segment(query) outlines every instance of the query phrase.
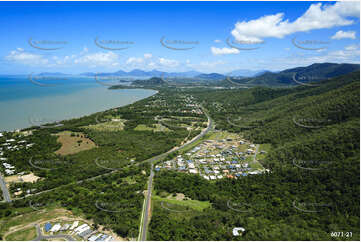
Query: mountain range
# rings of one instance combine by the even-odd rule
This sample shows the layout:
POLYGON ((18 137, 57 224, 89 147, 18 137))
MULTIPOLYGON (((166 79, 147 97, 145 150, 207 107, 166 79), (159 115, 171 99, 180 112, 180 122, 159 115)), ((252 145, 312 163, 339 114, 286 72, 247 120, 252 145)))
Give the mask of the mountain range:
POLYGON ((316 63, 309 66, 303 67, 298 67, 284 70, 276 73, 270 72, 266 72, 260 75, 254 77, 240 78, 235 78, 231 79, 231 83, 236 83, 244 85, 255 85, 276 86, 295 85, 299 84, 312 85, 311 82, 318 82, 327 79, 339 76, 350 73, 361 69, 359 64, 347 64, 325 63, 316 63))

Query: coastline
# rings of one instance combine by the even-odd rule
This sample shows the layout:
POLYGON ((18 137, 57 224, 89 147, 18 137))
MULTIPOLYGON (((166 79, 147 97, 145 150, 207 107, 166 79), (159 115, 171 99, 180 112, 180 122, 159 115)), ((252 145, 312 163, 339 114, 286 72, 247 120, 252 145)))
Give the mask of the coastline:
MULTIPOLYGON (((26 107, 22 106, 22 110, 16 110, 17 114, 11 109, 8 113, 14 115, 14 117, 4 116, 10 119, 6 122, 3 122, 13 124, 13 119, 23 124, 12 128, 8 128, 4 126, 0 128, 0 132, 12 132, 28 130, 33 128, 39 125, 36 117, 32 123, 31 116, 34 116, 33 110, 37 107, 44 116, 38 114, 38 117, 43 117, 43 121, 39 124, 43 125, 60 122, 87 117, 99 112, 104 112, 116 108, 124 107, 153 96, 159 93, 159 90, 142 88, 136 88, 142 92, 135 94, 144 96, 144 92, 149 91, 155 92, 143 97, 130 96, 136 89, 121 89, 126 95, 122 97, 123 99, 117 100, 119 94, 113 92, 110 98, 111 102, 114 103, 110 108, 109 103, 104 99, 104 90, 109 90, 108 88, 103 90, 91 89, 92 93, 85 93, 87 98, 91 100, 94 103, 102 107, 97 107, 98 110, 93 111, 85 110, 87 108, 91 107, 93 105, 85 101, 85 105, 81 97, 77 98, 75 93, 70 97, 65 96, 49 97, 47 99, 55 98, 64 100, 68 103, 60 104, 56 101, 51 103, 53 105, 48 105, 46 98, 35 98, 28 100, 7 101, 9 103, 2 103, 6 107, 10 102, 10 106, 16 107, 21 103, 28 106, 26 107), (68 110, 67 107, 74 107, 72 101, 76 101, 78 105, 77 109, 81 108, 81 113, 76 111, 70 110, 71 114, 62 113, 63 118, 44 118, 47 116, 53 117, 54 113, 58 114, 57 110, 54 110, 54 104, 61 107, 63 110, 68 110), (102 96, 95 98, 93 96, 99 92, 103 92, 103 99, 102 96), (15 116, 23 115, 21 122, 18 119, 20 118, 15 116), (37 106, 37 104, 43 105, 43 109, 37 106), (29 113, 26 117, 25 112, 29 113), (102 102, 98 102, 98 100, 102 100, 102 102)), ((109 95, 105 96, 109 99, 109 95)))

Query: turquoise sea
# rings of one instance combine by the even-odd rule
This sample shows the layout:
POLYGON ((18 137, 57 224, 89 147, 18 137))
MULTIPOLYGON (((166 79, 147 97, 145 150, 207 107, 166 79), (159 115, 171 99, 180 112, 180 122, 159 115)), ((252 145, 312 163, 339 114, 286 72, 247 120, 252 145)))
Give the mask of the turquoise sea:
POLYGON ((153 90, 135 89, 127 89, 109 90, 107 86, 100 85, 92 78, 79 77, 61 78, 60 77, 48 80, 40 79, 33 82, 26 76, 0 76, 0 130, 7 131, 29 127, 34 125, 34 121, 52 121, 68 119, 79 117, 112 108, 126 105, 150 96, 157 92, 153 90))

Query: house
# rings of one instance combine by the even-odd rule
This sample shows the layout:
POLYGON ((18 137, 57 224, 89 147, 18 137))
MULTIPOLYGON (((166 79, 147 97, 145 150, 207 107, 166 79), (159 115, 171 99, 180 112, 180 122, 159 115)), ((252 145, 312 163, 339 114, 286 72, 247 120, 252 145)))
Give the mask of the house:
POLYGON ((106 238, 105 241, 113 241, 114 240, 112 236, 110 236, 106 238))
POLYGON ((89 235, 93 232, 89 227, 87 230, 83 231, 80 233, 78 233, 79 236, 83 238, 87 237, 89 235))
POLYGON ((58 232, 60 230, 61 226, 62 225, 58 223, 54 225, 50 230, 50 232, 58 232))
POLYGON ((262 172, 258 171, 252 171, 250 172, 248 173, 253 175, 254 174, 260 174, 262 172))
POLYGON ((210 178, 211 180, 215 180, 216 178, 216 177, 211 175, 210 178))
POLYGON ((247 149, 247 154, 251 154, 255 152, 251 149, 247 149))
POLYGON ((189 163, 188 166, 190 169, 194 169, 195 167, 194 163, 189 163))
POLYGON ((191 169, 190 168, 189 173, 196 174, 198 173, 197 169, 191 169))
POLYGON ((179 171, 183 171, 186 170, 186 167, 182 166, 178 168, 179 171))
POLYGON ((80 233, 78 232, 83 231, 87 229, 88 228, 90 228, 88 224, 84 224, 80 226, 73 231, 76 233, 80 233))
POLYGON ((97 235, 93 235, 89 237, 88 240, 89 241, 94 241, 99 237, 97 235))
MULTIPOLYGON (((105 234, 100 234, 100 236, 95 240, 98 241, 104 241, 103 237, 104 235, 105 234)), ((105 236, 105 238, 106 238, 106 237, 105 236)))
POLYGON ((47 222, 44 227, 45 231, 45 232, 49 232, 49 230, 50 230, 52 226, 51 223, 47 222))
POLYGON ((3 137, 3 135, 4 134, 0 133, 0 137, 3 137))
POLYGON ((232 232, 234 237, 235 236, 241 236, 245 231, 246 230, 242 227, 237 227, 232 229, 234 230, 232 232))
POLYGON ((205 175, 203 177, 208 180, 209 180, 209 177, 205 175))
POLYGON ((74 221, 71 227, 70 226, 70 230, 73 230, 78 226, 79 222, 80 221, 74 221))
POLYGON ((69 224, 65 224, 61 227, 60 231, 65 231, 69 229, 71 225, 69 224))
POLYGON ((224 177, 222 175, 218 175, 217 178, 218 179, 222 179, 224 177))
POLYGON ((16 172, 14 170, 6 169, 5 168, 5 173, 8 175, 12 175, 16 172))

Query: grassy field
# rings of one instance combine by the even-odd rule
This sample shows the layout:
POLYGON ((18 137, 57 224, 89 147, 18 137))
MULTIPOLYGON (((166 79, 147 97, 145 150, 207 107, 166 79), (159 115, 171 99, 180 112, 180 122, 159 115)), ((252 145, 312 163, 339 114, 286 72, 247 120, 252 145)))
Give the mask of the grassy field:
POLYGON ((168 198, 164 198, 157 195, 153 195, 152 198, 153 199, 156 201, 162 202, 162 201, 167 203, 181 206, 188 207, 195 210, 200 211, 202 211, 207 208, 211 206, 211 204, 207 201, 201 201, 188 199, 184 200, 178 200, 174 197, 168 198))
MULTIPOLYGON (((9 233, 10 236, 11 232, 12 231, 16 231, 23 228, 23 227, 28 226, 31 224, 40 223, 50 220, 52 220, 60 217, 73 218, 74 218, 74 215, 70 212, 64 209, 54 208, 46 209, 38 211, 35 211, 29 207, 25 209, 29 211, 29 212, 21 215, 10 218, 7 218, 0 221, 0 234, 5 235, 3 234, 9 233)), ((5 239, 9 240, 8 238, 5 239)))
POLYGON ((259 151, 259 152, 256 157, 257 160, 261 160, 265 159, 265 158, 269 152, 270 152, 272 147, 271 148, 271 144, 260 144, 259 151), (267 153, 266 154, 261 154, 260 151, 266 151, 267 153))
POLYGON ((160 132, 164 132, 171 131, 168 128, 160 124, 155 124, 155 127, 150 127, 143 124, 139 124, 135 129, 134 127, 134 130, 139 131, 151 131, 160 132))
POLYGON ((36 229, 35 227, 31 227, 29 228, 28 228, 14 232, 6 236, 4 239, 10 241, 28 241, 33 239, 36 238, 36 229))
POLYGON ((123 130, 125 125, 124 124, 126 120, 124 119, 113 119, 113 120, 101 123, 97 123, 99 124, 85 126, 84 128, 99 131, 121 131, 123 130))
POLYGON ((95 144, 91 139, 85 138, 83 133, 75 132, 65 131, 60 133, 56 134, 58 136, 58 140, 57 141, 61 143, 62 147, 54 153, 61 155, 66 155, 78 153, 78 152, 91 149, 97 146, 95 144))

